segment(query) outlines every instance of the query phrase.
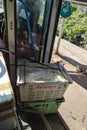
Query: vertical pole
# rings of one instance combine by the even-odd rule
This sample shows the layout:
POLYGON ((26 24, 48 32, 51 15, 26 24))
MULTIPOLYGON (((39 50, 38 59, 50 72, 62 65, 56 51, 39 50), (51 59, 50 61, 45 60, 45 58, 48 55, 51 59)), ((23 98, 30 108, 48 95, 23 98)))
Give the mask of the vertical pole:
POLYGON ((63 29, 65 21, 65 18, 62 18, 62 21, 60 29, 59 36, 57 44, 57 48, 56 49, 55 54, 58 54, 58 52, 61 40, 62 34, 63 29))
MULTIPOLYGON (((8 41, 8 47, 9 51, 14 53, 15 54, 15 1, 13 0, 6 0, 6 8, 7 10, 6 11, 7 15, 6 13, 7 17, 7 27, 8 41)), ((15 91, 16 81, 16 69, 15 62, 16 64, 15 55, 13 55, 10 53, 9 56, 9 73, 11 82, 14 89, 15 91)))

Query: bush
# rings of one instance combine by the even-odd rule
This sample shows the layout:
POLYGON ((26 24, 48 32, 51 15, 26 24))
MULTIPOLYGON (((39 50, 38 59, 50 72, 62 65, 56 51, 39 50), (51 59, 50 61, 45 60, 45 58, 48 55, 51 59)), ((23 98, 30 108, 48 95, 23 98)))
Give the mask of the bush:
MULTIPOLYGON (((87 43, 87 14, 86 13, 79 10, 77 8, 75 5, 72 5, 73 9, 73 14, 65 20, 65 24, 63 30, 62 38, 63 38, 79 46, 80 46, 80 43, 83 42, 85 46, 87 43), (79 39, 81 40, 76 39, 76 35, 78 35, 79 34, 84 35, 84 39, 79 39)), ((57 36, 59 33, 59 28, 61 23, 61 19, 60 17, 59 25, 57 31, 57 36)))

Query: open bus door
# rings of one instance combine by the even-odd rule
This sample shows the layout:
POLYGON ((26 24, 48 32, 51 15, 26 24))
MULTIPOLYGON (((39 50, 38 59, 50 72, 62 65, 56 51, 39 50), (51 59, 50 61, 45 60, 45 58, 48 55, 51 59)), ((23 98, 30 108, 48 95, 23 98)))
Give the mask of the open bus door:
POLYGON ((52 51, 53 46, 58 22, 62 0, 35 0, 37 1, 29 0, 15 0, 17 1, 11 0, 7 0, 9 1, 4 1, 5 12, 6 22, 6 31, 7 41, 6 46, 9 51, 9 69, 10 77, 14 87, 16 86, 16 82, 17 72, 16 74, 17 63, 19 58, 23 58, 25 57, 30 58, 37 62, 46 62, 46 63, 50 62, 52 51), (14 76, 13 74, 14 72, 14 76))

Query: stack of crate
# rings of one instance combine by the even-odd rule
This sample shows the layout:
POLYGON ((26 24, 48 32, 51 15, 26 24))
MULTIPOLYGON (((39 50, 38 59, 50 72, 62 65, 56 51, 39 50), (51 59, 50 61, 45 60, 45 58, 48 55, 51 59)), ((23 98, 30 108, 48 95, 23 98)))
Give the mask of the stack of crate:
POLYGON ((11 130, 15 129, 13 130, 17 129, 17 118, 16 113, 15 100, 13 91, 9 78, 7 71, 7 70, 3 56, 1 52, 0 53, 0 130, 11 130))
POLYGON ((64 100, 63 96, 69 84, 69 77, 63 69, 62 67, 58 68, 58 64, 54 63, 50 64, 52 63, 45 64, 43 65, 35 63, 29 63, 29 62, 25 60, 23 61, 20 60, 18 64, 17 75, 18 76, 17 80, 17 84, 19 89, 19 94, 17 95, 20 95, 19 100, 17 100, 20 107, 28 107, 39 111, 47 114, 48 113, 53 113, 57 112, 58 109, 60 105, 64 100))

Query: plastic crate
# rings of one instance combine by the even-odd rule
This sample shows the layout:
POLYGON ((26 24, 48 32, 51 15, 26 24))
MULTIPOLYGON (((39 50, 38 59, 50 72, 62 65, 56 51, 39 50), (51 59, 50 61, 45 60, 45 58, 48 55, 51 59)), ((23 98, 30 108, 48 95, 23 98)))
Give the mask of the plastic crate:
POLYGON ((60 99, 58 99, 50 101, 45 101, 35 102, 31 102, 29 103, 29 107, 35 110, 37 110, 46 114, 56 113, 58 110, 58 109, 62 102, 64 102, 64 98, 60 99))
POLYGON ((17 84, 19 88, 19 93, 21 102, 36 101, 43 100, 41 101, 45 100, 58 99, 62 98, 69 84, 69 79, 67 75, 62 68, 62 73, 61 71, 58 67, 56 63, 54 64, 49 63, 44 65, 40 65, 36 63, 29 63, 25 61, 20 61, 18 65, 17 74, 18 78, 17 76, 17 84), (57 76, 57 81, 56 79, 57 76))

